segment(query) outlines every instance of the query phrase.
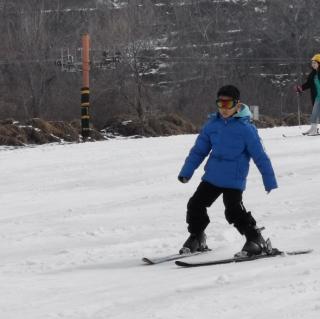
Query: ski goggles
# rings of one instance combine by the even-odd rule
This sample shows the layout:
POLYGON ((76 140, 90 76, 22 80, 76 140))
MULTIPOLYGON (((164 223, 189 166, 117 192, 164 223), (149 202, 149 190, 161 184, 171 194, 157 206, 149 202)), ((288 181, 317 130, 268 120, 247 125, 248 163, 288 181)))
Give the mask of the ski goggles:
POLYGON ((238 101, 236 100, 231 99, 229 100, 221 99, 217 99, 216 102, 217 107, 220 108, 231 109, 233 108, 237 105, 238 101))

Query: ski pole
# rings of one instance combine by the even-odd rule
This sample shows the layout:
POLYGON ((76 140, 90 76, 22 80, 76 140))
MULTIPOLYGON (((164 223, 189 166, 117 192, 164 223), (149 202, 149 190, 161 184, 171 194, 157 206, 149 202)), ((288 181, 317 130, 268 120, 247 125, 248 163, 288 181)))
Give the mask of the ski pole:
POLYGON ((297 99, 298 115, 298 123, 300 130, 301 128, 301 120, 300 105, 300 94, 299 92, 295 93, 297 94, 297 99))

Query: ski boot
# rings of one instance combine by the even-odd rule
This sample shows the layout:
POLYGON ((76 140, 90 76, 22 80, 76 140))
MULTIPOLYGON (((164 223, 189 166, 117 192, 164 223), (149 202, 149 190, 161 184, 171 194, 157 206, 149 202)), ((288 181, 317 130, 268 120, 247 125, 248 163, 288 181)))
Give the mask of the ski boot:
POLYGON ((203 232, 202 232, 198 234, 191 234, 183 245, 183 247, 179 250, 179 254, 185 254, 192 253, 198 251, 203 251, 208 250, 208 247, 206 243, 206 234, 203 232))
POLYGON ((315 136, 319 135, 319 129, 316 129, 312 131, 307 134, 307 136, 315 136))
POLYGON ((308 131, 301 133, 304 135, 310 136, 314 136, 319 134, 319 131, 317 127, 318 125, 316 123, 312 123, 309 129, 310 130, 306 130, 308 131))
POLYGON ((267 254, 272 254, 273 250, 270 239, 265 240, 261 234, 261 231, 265 229, 264 227, 260 228, 255 227, 249 231, 248 234, 245 234, 246 238, 246 242, 241 251, 240 252, 235 254, 234 256, 237 257, 249 257, 254 255, 267 254))

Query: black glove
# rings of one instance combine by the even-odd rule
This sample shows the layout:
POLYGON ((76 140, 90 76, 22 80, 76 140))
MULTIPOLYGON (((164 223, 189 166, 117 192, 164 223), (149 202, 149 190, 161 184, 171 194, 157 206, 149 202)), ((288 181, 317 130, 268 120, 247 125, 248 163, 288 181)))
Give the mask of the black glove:
POLYGON ((184 177, 182 176, 178 176, 178 180, 182 183, 187 183, 188 182, 190 178, 184 177))

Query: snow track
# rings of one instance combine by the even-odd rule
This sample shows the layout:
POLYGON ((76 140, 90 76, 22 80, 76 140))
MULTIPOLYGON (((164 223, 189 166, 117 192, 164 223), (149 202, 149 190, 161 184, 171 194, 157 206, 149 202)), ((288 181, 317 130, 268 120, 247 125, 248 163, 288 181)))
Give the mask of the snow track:
MULTIPOLYGON (((108 318, 125 319, 209 318, 220 319, 249 318, 270 319, 299 318, 314 319, 320 317, 320 258, 318 246, 320 241, 320 137, 283 138, 282 134, 292 135, 301 132, 298 127, 259 130, 272 161, 280 187, 269 195, 265 194, 260 175, 252 162, 244 202, 247 209, 252 211, 259 224, 266 227, 265 236, 270 237, 274 246, 284 250, 313 248, 314 252, 308 255, 255 261, 248 263, 180 270, 173 262, 151 266, 142 265, 141 257, 171 254, 176 252, 186 237, 185 205, 201 179, 202 166, 187 185, 180 184, 176 178, 182 164, 195 139, 194 135, 130 140, 117 140, 83 144, 51 145, 11 150, 0 148, 0 163, 2 170, 0 185, 1 202, 0 223, 0 318, 9 319, 104 319, 108 318)), ((209 210, 211 222, 207 230, 209 246, 215 251, 209 254, 218 258, 228 258, 243 246, 243 239, 224 219, 222 201, 218 200, 209 210)), ((198 260, 205 260, 209 255, 191 257, 198 260)))

